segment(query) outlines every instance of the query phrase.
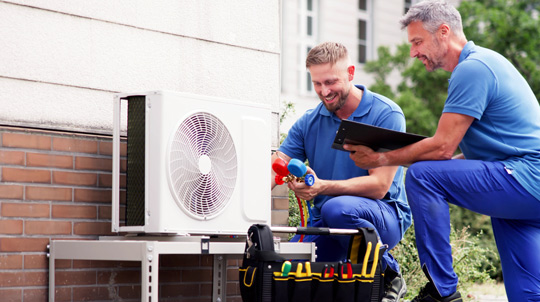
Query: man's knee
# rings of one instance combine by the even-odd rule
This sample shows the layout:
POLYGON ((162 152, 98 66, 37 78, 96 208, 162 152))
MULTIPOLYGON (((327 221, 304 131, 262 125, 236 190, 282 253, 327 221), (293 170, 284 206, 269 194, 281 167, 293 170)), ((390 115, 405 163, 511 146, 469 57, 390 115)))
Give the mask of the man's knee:
POLYGON ((405 184, 406 190, 409 190, 409 188, 413 188, 417 186, 420 179, 422 179, 425 169, 425 162, 419 162, 412 164, 407 170, 407 171, 405 179, 405 184))
POLYGON ((338 220, 342 220, 345 213, 346 213, 346 208, 345 210, 346 203, 342 200, 341 195, 330 199, 324 204, 321 210, 321 215, 324 221, 328 222, 332 222, 338 220))

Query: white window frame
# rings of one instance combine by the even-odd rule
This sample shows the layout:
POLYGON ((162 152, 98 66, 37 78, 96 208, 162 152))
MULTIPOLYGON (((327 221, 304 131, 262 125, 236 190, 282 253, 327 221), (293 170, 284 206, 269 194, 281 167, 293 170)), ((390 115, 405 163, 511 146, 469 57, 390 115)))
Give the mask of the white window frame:
POLYGON ((356 56, 355 63, 362 65, 366 62, 372 59, 372 52, 373 36, 372 32, 373 14, 372 12, 373 8, 373 0, 366 0, 366 10, 361 10, 357 4, 357 14, 356 33, 357 47, 355 52, 356 56), (359 23, 361 20, 366 22, 366 35, 365 39, 360 39, 359 34, 359 23), (360 62, 360 54, 359 50, 360 46, 361 45, 365 46, 365 51, 366 53, 365 58, 365 62, 360 62))
POLYGON ((310 80, 310 75, 305 66, 305 61, 307 56, 308 50, 317 45, 319 33, 318 27, 319 13, 319 0, 300 0, 299 2, 299 24, 298 28, 299 30, 298 35, 299 39, 298 48, 298 66, 299 90, 301 95, 314 95, 315 93, 314 88, 310 80), (308 34, 308 18, 311 18, 311 35, 308 34), (311 1, 312 5, 312 9, 308 11, 308 1, 311 1))

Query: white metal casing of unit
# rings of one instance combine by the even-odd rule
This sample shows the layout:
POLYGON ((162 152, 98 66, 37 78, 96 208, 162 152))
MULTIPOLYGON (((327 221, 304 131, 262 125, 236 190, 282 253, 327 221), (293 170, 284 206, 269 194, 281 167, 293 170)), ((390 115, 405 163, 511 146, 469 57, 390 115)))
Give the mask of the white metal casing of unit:
MULTIPOLYGON (((112 232, 171 234, 222 234, 226 235, 245 234, 250 226, 255 223, 271 224, 270 154, 271 146, 271 107, 258 104, 170 91, 151 91, 151 92, 115 95, 114 102, 113 153, 113 215, 112 232), (144 148, 144 223, 133 225, 120 224, 121 161, 120 147, 123 107, 128 107, 130 97, 144 97, 144 145, 130 148, 144 148), (209 174, 219 174, 230 173, 227 177, 234 185, 228 189, 228 196, 221 206, 209 215, 190 212, 189 206, 183 206, 181 197, 175 188, 175 184, 182 186, 193 179, 173 179, 173 170, 196 170, 197 178, 209 174), (206 142, 206 129, 194 131, 197 143, 204 146, 205 150, 216 148, 215 152, 203 152, 205 155, 196 154, 186 162, 186 158, 174 159, 174 141, 178 139, 179 126, 185 126, 185 120, 195 116, 210 116, 223 126, 233 145, 224 152, 237 158, 233 168, 228 166, 216 172, 224 161, 235 162, 229 158, 221 160, 225 155, 221 147, 206 142), (170 164, 174 161, 176 166, 170 164)), ((221 181, 213 179, 204 183, 221 181)), ((130 135, 128 129, 127 139, 130 135)))

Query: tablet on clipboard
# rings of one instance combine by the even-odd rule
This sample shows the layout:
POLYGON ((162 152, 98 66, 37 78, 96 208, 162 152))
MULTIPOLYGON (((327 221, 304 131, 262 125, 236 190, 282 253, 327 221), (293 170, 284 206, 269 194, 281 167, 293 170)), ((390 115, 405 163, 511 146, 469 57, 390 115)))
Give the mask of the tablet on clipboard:
POLYGON ((348 151, 342 148, 344 144, 363 145, 367 146, 378 152, 382 152, 397 149, 419 141, 427 137, 425 136, 392 130, 354 121, 346 120, 342 120, 339 128, 337 132, 333 143, 332 148, 340 150, 348 151))

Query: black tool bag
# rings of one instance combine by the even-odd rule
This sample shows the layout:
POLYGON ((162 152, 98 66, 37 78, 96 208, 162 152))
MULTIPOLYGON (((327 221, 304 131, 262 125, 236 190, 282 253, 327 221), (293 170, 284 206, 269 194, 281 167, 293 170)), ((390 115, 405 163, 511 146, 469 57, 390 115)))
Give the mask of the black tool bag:
MULTIPOLYGON (((249 227, 243 262, 239 270, 239 283, 243 302, 371 302, 380 302, 384 292, 380 260, 386 248, 380 244, 376 232, 369 228, 361 228, 351 238, 349 250, 349 259, 344 262, 313 262, 302 260, 286 260, 275 252, 272 232, 269 226, 257 224, 249 227)), ((322 228, 299 228, 296 233, 329 235, 328 229, 322 228)))

